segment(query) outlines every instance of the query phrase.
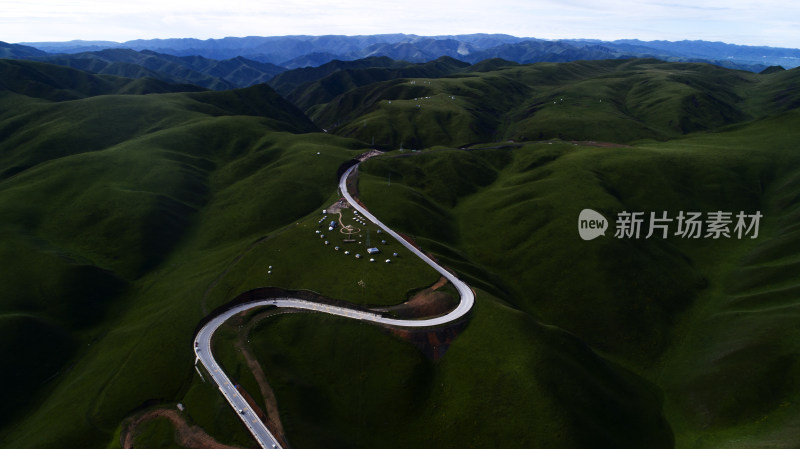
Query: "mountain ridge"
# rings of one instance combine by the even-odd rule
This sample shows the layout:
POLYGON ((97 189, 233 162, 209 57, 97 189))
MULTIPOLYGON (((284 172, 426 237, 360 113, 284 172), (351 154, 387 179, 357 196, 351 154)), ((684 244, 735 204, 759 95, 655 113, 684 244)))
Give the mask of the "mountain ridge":
MULTIPOLYGON (((444 55, 454 56, 452 46, 442 42, 456 41, 464 56, 487 51, 505 59, 524 62, 498 54, 500 46, 507 49, 517 46, 528 47, 534 45, 571 47, 570 51, 577 52, 588 47, 589 55, 599 47, 624 57, 651 57, 668 58, 675 62, 691 62, 697 59, 718 64, 728 63, 731 68, 742 68, 752 71, 759 71, 771 65, 781 65, 789 69, 800 65, 800 49, 739 45, 705 41, 642 41, 633 39, 610 41, 590 39, 567 39, 551 40, 496 34, 478 34, 420 36, 412 34, 394 34, 349 36, 337 35, 311 36, 307 35, 231 37, 204 40, 187 38, 175 39, 134 40, 121 43, 111 43, 99 41, 41 42, 20 43, 45 51, 70 53, 81 52, 87 46, 93 49, 124 47, 136 50, 149 50, 181 56, 198 55, 213 59, 228 59, 237 56, 278 65, 314 53, 327 53, 337 59, 358 59, 368 56, 403 54, 434 59, 444 55), (445 46, 433 54, 424 55, 436 46, 445 46)), ((539 60, 558 61, 539 56, 539 60)), ((597 59, 591 57, 577 56, 581 59, 597 59)), ((424 62, 419 59, 410 62, 424 62)), ((393 59, 410 59, 404 57, 393 59)))
POLYGON ((223 60, 210 59, 200 56, 176 56, 148 50, 137 51, 125 48, 108 48, 102 50, 70 54, 36 56, 17 59, 25 59, 51 63, 83 70, 97 74, 108 74, 135 78, 147 76, 171 83, 189 83, 215 90, 224 90, 247 87, 257 84, 265 83, 286 69, 270 64, 247 59, 240 56, 223 60))

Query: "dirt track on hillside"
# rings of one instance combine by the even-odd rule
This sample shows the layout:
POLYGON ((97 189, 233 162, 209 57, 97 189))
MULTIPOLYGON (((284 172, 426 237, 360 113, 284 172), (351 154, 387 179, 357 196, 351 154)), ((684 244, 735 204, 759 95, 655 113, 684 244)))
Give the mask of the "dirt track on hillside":
POLYGON ((259 387, 263 399, 267 417, 266 423, 272 432, 277 436, 285 436, 284 429, 281 421, 276 398, 274 392, 268 382, 262 367, 253 353, 248 342, 249 335, 253 328, 262 320, 277 313, 272 311, 270 312, 262 313, 251 319, 245 327, 240 331, 236 345, 241 352, 247 363, 248 367, 253 375, 259 387))

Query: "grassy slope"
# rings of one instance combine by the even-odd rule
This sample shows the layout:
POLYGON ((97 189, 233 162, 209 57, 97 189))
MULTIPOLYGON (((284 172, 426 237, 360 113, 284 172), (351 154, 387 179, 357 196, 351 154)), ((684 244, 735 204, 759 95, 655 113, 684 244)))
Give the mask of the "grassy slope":
POLYGON ((267 82, 275 75, 286 70, 271 64, 266 64, 239 57, 219 61, 196 56, 179 57, 146 50, 141 52, 128 49, 108 49, 104 50, 65 55, 35 55, 31 59, 90 72, 96 74, 122 76, 132 78, 149 77, 172 83, 187 83, 215 90, 224 90, 245 87, 267 82))
POLYGON ((305 67, 289 70, 275 76, 269 83, 275 90, 283 95, 287 95, 299 86, 317 81, 338 71, 345 70, 364 69, 376 67, 401 67, 409 64, 403 61, 395 61, 387 57, 371 57, 352 61, 346 61, 334 60, 317 67, 305 67))
POLYGON ((111 94, 133 94, 179 92, 190 92, 203 90, 197 86, 169 84, 164 82, 146 78, 140 79, 131 79, 108 75, 93 75, 79 70, 43 63, 0 59, 0 93, 12 92, 30 97, 58 101, 77 99, 91 96, 111 94))
MULTIPOLYGON (((441 363, 432 365, 404 344, 363 325, 320 316, 289 316, 266 322, 254 341, 282 405, 290 441, 309 446, 431 445, 459 447, 516 446, 524 434, 526 445, 578 447, 671 447, 672 436, 662 420, 659 393, 642 376, 664 391, 664 410, 680 447, 725 447, 740 439, 757 448, 769 441, 789 448, 796 439, 797 403, 794 383, 796 347, 789 312, 796 303, 792 280, 796 190, 794 112, 725 133, 627 149, 583 148, 565 144, 531 144, 520 150, 442 151, 406 159, 369 161, 361 186, 366 204, 390 224, 415 235, 480 289, 478 310, 469 326, 441 363), (585 206, 610 214, 622 210, 762 208, 764 240, 715 242, 578 240, 574 216, 585 206), (484 426, 489 430, 465 435, 466 426, 484 426), (541 325, 536 318, 569 331, 541 325)), ((54 363, 22 381, 12 410, 6 409, 0 439, 5 447, 114 447, 120 419, 148 400, 185 402, 189 417, 224 442, 247 444, 248 436, 213 386, 201 383, 191 367, 190 338, 198 319, 242 290, 264 284, 264 265, 275 264, 275 281, 298 287, 316 285, 322 293, 349 300, 359 268, 337 277, 340 260, 308 231, 333 199, 336 167, 357 152, 358 143, 325 135, 278 133, 276 129, 307 129, 309 123, 280 111, 263 110, 243 92, 90 98, 71 87, 67 103, 4 93, 0 100, 21 110, 39 108, 24 121, 2 115, 3 137, 19 143, 2 148, 3 167, 18 167, 0 180, 0 205, 4 218, 0 251, 9 265, 0 279, 4 289, 0 312, 4 359, 22 367, 35 352, 54 363), (99 144, 72 129, 86 125, 99 135, 128 136, 99 144), (37 338, 19 338, 19 329, 38 328, 37 338), (305 275, 310 265, 330 279, 305 275)), ((795 103, 791 71, 749 85, 741 111, 778 113, 795 103)), ((376 276, 381 302, 397 302, 403 294, 389 295, 395 277, 376 276)), ((503 79, 503 72, 480 75, 504 90, 521 84, 503 79)), ((421 269, 399 291, 432 281, 421 269)), ((538 76, 564 76, 561 66, 540 66, 538 76)), ((163 441, 164 430, 155 425, 147 434, 163 441)), ((479 82, 468 86, 476 96, 486 85, 479 82)), ((480 133, 463 126, 464 139, 480 133)), ((563 66, 580 73, 584 65, 563 66)))
MULTIPOLYGON (((502 305, 490 295, 481 291, 473 320, 440 363, 433 364, 407 343, 387 335, 373 326, 334 317, 302 314, 278 316, 264 320, 250 339, 276 392, 289 441, 296 447, 539 447, 670 447, 671 436, 659 413, 659 401, 650 387, 590 353, 580 342, 556 329, 542 326, 526 315, 502 305)), ((241 363, 229 359, 226 367, 231 372, 242 372, 241 363)))
POLYGON ((161 58, 144 56, 132 50, 112 50, 93 54, 54 56, 43 58, 43 62, 55 64, 89 72, 95 74, 120 76, 130 78, 139 78, 148 77, 172 83, 190 83, 194 85, 216 90, 231 89, 235 87, 224 80, 205 74, 197 72, 186 66, 159 60, 161 58), (113 57, 115 53, 120 54, 130 54, 140 56, 139 58, 117 58, 113 57))
POLYGON ((494 277, 497 291, 505 292, 503 299, 530 314, 572 332, 601 353, 655 382, 665 393, 667 417, 676 435, 677 447, 761 447, 768 442, 776 447, 791 447, 797 439, 797 365, 792 355, 799 350, 791 312, 797 305, 796 284, 791 274, 796 261, 797 174, 796 111, 722 133, 710 134, 665 143, 613 149, 542 143, 513 150, 451 151, 431 152, 404 159, 386 157, 366 163, 361 194, 377 215, 387 215, 387 222, 402 230, 444 240, 455 250, 451 258, 488 283, 494 277), (621 211, 701 210, 762 211, 765 215, 759 240, 620 240, 607 237, 584 243, 576 234, 575 217, 586 206, 612 216, 621 211), (481 164, 485 173, 470 185, 458 170, 481 164), (370 181, 369 174, 383 180, 392 172, 392 185, 370 181), (429 230, 447 229, 446 239, 429 230))
POLYGON ((462 71, 469 65, 446 56, 430 62, 417 64, 400 62, 392 62, 390 67, 350 68, 337 71, 317 80, 310 81, 295 87, 290 91, 286 92, 286 98, 304 111, 308 111, 314 106, 327 103, 337 96, 356 88, 379 82, 401 78, 436 78, 462 71))
MULTIPOLYGON (((331 297, 361 303, 391 305, 404 302, 414 289, 432 284, 439 278, 438 274, 423 263, 409 251, 390 238, 385 245, 380 242, 386 235, 377 234, 375 225, 367 225, 363 230, 369 229, 370 243, 381 250, 381 254, 375 256, 376 262, 371 263, 367 254, 367 232, 361 232, 358 242, 344 243, 341 233, 327 231, 327 223, 331 220, 338 220, 338 216, 328 216, 324 226, 317 224, 322 215, 318 213, 304 218, 274 234, 260 244, 258 250, 248 254, 215 287, 211 294, 213 299, 216 295, 228 296, 232 293, 244 291, 259 287, 267 283, 285 288, 323 292, 331 297), (362 280, 366 285, 363 291, 358 284, 362 280), (364 258, 356 259, 354 255, 360 253, 364 258), (388 257, 392 262, 388 264, 384 262, 388 257), (340 251, 335 251, 334 246, 340 246, 340 251), (321 230, 321 235, 316 234, 315 230, 321 230), (345 255, 343 251, 350 251, 350 255, 345 255), (392 256, 395 251, 400 257, 392 256)), ((353 214, 345 212, 345 217, 353 214)))
POLYGON ((509 139, 520 141, 552 138, 628 142, 644 139, 666 140, 696 131, 711 130, 786 110, 797 105, 798 93, 790 87, 800 74, 796 69, 778 74, 762 75, 728 70, 708 65, 669 63, 638 59, 555 64, 549 63, 505 68, 481 73, 469 73, 434 79, 410 79, 386 81, 351 90, 306 112, 316 123, 341 135, 357 138, 392 148, 423 148, 437 145, 460 146, 478 142, 492 142, 509 139))
MULTIPOLYGON (((192 376, 190 342, 194 327, 201 317, 240 292, 234 289, 202 301, 208 287, 227 266, 257 239, 304 215, 324 207, 336 181, 333 175, 338 165, 352 155, 347 141, 339 145, 323 135, 325 145, 314 148, 314 137, 270 133, 260 120, 216 118, 188 131, 180 128, 164 133, 178 147, 145 140, 82 156, 106 159, 93 167, 87 164, 76 188, 100 195, 105 201, 69 202, 59 208, 59 216, 46 218, 58 226, 59 234, 41 227, 31 239, 47 239, 53 243, 20 259, 24 274, 34 277, 32 284, 13 277, 2 279, 21 293, 10 298, 27 305, 42 304, 31 312, 65 320, 63 312, 52 308, 71 303, 70 313, 82 316, 91 311, 98 318, 79 327, 73 326, 76 340, 92 345, 79 351, 76 365, 52 387, 52 393, 28 421, 16 429, 10 440, 26 447, 32 440, 51 445, 65 438, 79 446, 90 446, 119 423, 122 417, 147 399, 179 398, 192 376), (95 304, 80 296, 86 287, 76 276, 67 276, 78 256, 88 265, 112 272, 128 281, 122 294, 98 296, 95 304), (179 184, 181 172, 200 170, 194 165, 169 166, 173 152, 192 155, 205 144, 209 145, 207 157, 216 169, 205 173, 205 179, 179 184), (60 284, 45 292, 28 287, 53 278, 53 271, 43 272, 35 268, 34 257, 47 257, 58 258, 58 252, 68 256, 55 268, 66 273, 59 277, 72 288, 65 294, 60 284), (153 176, 150 166, 161 166, 162 177, 153 192, 142 180, 153 176), (202 203, 193 208, 182 206, 197 195, 197 182, 206 192, 202 203), (36 434, 34 425, 57 417, 56 423, 47 424, 52 432, 36 434), (213 144, 212 134, 238 136, 227 144, 213 144), (59 416, 68 404, 86 412, 66 418, 59 416), (142 163, 142 169, 118 153, 124 153, 142 163), (105 218, 100 221, 83 219, 89 213, 105 218), (296 195, 292 185, 303 185, 302 195, 296 195), (255 167, 246 161, 274 161, 255 167), (185 146, 193 135, 199 140, 193 146, 185 146), (326 155, 317 158, 313 149, 318 149, 326 155)), ((49 180, 19 194, 30 198, 64 179, 57 174, 69 172, 57 161, 41 178, 49 180)), ((4 304, 5 313, 14 311, 17 306, 4 304)), ((15 348, 21 358, 27 347, 15 348)), ((49 202, 37 204, 48 211, 49 202)), ((31 379, 31 388, 40 380, 31 379)))
MULTIPOLYGON (((800 190, 795 160, 797 132, 792 129, 799 116, 793 113, 752 126, 748 133, 736 132, 727 143, 728 148, 747 154, 758 148, 767 149, 762 167, 773 165, 773 172, 764 169, 762 193, 759 198, 759 206, 766 216, 761 238, 732 248, 729 253, 711 253, 695 255, 703 264, 717 268, 709 285, 676 328, 675 334, 680 336, 663 356, 655 371, 668 396, 667 409, 680 433, 678 443, 682 447, 758 448, 770 444, 774 447, 794 447, 800 436, 797 425, 800 421, 797 354, 800 350, 795 322, 798 299, 796 284, 797 249, 800 237, 796 225, 798 213, 797 195, 800 190)), ((700 148, 709 146, 709 137, 695 143, 700 148)), ((743 164, 758 162, 746 155, 743 164)))
POLYGON ((155 449, 180 449, 183 447, 176 444, 174 436, 176 427, 166 418, 159 418, 142 424, 141 434, 136 437, 132 443, 134 447, 143 447, 155 449))
POLYGON ((4 365, 20 368, 3 372, 3 381, 16 387, 2 401, 3 428, 0 435, 4 447, 95 447, 105 444, 124 416, 147 400, 177 400, 189 389, 192 376, 190 341, 195 324, 206 313, 239 293, 231 292, 202 301, 207 288, 226 266, 256 239, 326 205, 336 186, 336 167, 357 153, 355 143, 320 134, 295 135, 277 130, 313 130, 312 125, 264 86, 241 91, 133 96, 95 95, 70 79, 84 79, 94 87, 108 79, 32 63, 28 65, 47 76, 32 97, 3 92, 2 102, 14 105, 16 114, 3 107, 3 167, 18 167, 0 181, 0 207, 3 217, 0 248, 5 264, 0 277, 4 292, 0 306, 4 365), (71 86, 73 101, 51 102, 53 92, 61 92, 63 84, 71 86))

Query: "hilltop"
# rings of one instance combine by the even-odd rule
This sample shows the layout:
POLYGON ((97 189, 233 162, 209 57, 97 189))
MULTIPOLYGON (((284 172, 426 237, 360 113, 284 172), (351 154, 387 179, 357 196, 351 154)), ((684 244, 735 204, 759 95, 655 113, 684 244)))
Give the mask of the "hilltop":
POLYGON ((585 61, 561 64, 550 63, 519 66, 496 60, 488 70, 459 67, 426 78, 397 78, 352 88, 333 98, 322 93, 335 92, 330 86, 352 86, 344 77, 357 78, 354 72, 334 73, 314 84, 298 88, 287 96, 303 109, 316 124, 341 136, 355 137, 388 149, 429 147, 440 145, 460 147, 480 143, 511 140, 520 141, 557 138, 565 140, 597 140, 628 143, 644 139, 667 140, 698 131, 712 131, 796 108, 800 99, 796 90, 791 88, 800 76, 798 69, 781 72, 758 74, 728 70, 705 64, 688 64, 636 59, 628 60, 585 61))

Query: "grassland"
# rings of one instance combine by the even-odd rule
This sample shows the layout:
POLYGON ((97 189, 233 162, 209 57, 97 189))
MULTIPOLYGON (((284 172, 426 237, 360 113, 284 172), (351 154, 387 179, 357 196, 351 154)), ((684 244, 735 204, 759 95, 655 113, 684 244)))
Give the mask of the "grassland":
POLYGON ((316 105, 327 103, 336 97, 354 89, 383 81, 405 78, 436 78, 465 70, 470 65, 446 56, 433 61, 417 64, 391 60, 387 58, 369 58, 362 60, 349 62, 335 61, 318 68, 307 68, 276 76, 270 83, 279 92, 286 95, 287 99, 304 111, 316 105), (299 82, 307 78, 305 83, 299 82))
MULTIPOLYGON (((257 240, 325 206, 336 186, 336 167, 359 152, 359 143, 317 134, 296 135, 285 131, 314 130, 307 119, 262 85, 245 91, 124 95, 86 91, 68 101, 54 101, 55 95, 71 79, 60 77, 64 69, 32 64, 46 82, 33 96, 3 91, 3 102, 21 107, 15 112, 3 107, 3 167, 16 167, 0 180, 0 208, 3 216, 1 254, 6 262, 0 276, 4 291, 1 306, 4 366, 19 367, 3 371, 3 382, 16 387, 5 394, 1 411, 4 424, 0 437, 5 447, 104 447, 125 416, 147 401, 180 399, 194 377, 189 346, 194 327, 202 316, 240 292, 206 298, 206 291, 223 270, 257 240)), ((95 86, 110 78, 95 79, 85 74, 66 72, 95 86)))
MULTIPOLYGON (((632 376, 592 354, 574 338, 556 329, 539 325, 527 315, 502 305, 485 292, 479 292, 480 299, 472 321, 440 363, 431 362, 412 346, 370 325, 328 316, 301 314, 283 315, 264 320, 251 336, 252 347, 261 359, 276 394, 289 441, 297 447, 484 447, 488 446, 509 447, 551 445, 558 447, 670 447, 670 432, 660 415, 657 396, 645 382, 631 381, 632 376), (481 372, 479 379, 464 372, 481 372), (606 429, 598 433, 596 426, 601 425, 606 429)), ((240 372, 243 364, 227 356, 229 372, 240 372)))
MULTIPOLYGON (((311 290, 334 298, 370 304, 396 304, 439 277, 389 240, 376 264, 342 254, 349 244, 363 251, 366 235, 354 244, 318 225, 322 211, 337 200, 335 171, 371 142, 426 151, 396 151, 366 162, 360 172, 360 196, 377 217, 416 240, 478 290, 478 303, 469 323, 440 362, 429 361, 412 345, 372 326, 315 314, 284 315, 264 320, 251 335, 251 344, 275 390, 288 437, 294 447, 385 447, 730 448, 795 447, 799 420, 796 256, 799 187, 796 70, 758 75, 707 66, 638 60, 503 67, 494 62, 453 77, 392 80, 358 86, 308 110, 317 125, 333 124, 338 135, 320 133, 305 115, 265 86, 222 92, 84 73, 42 64, 0 61, 4 76, 0 94, 0 285, 0 351, 5 365, 0 382, 13 386, 0 401, 0 445, 11 448, 117 447, 123 418, 152 405, 186 404, 185 416, 225 444, 253 445, 243 426, 213 385, 204 383, 195 372, 190 347, 195 326, 206 314, 249 289, 266 285, 311 290), (621 211, 762 211, 759 239, 578 239, 576 215, 588 206, 611 218, 621 211), (568 140, 607 140, 631 146, 578 145, 568 140), (389 264, 381 262, 391 250, 401 254, 389 264)), ((236 335, 223 330, 214 348, 227 369, 252 393, 257 388, 232 344, 236 335)), ((166 422, 154 421, 144 427, 135 447, 173 447, 166 422)), ((366 224, 373 246, 381 238, 366 224)))
POLYGON ((171 422, 164 418, 153 420, 143 424, 140 435, 137 435, 133 443, 134 447, 143 447, 163 449, 180 449, 181 447, 174 442, 174 427, 171 422))
POLYGON ((506 148, 468 151, 444 150, 370 160, 363 168, 362 196, 389 224, 409 233, 447 242, 456 262, 495 278, 495 291, 504 292, 503 300, 521 311, 576 335, 596 351, 657 385, 665 395, 665 414, 675 436, 676 447, 762 447, 768 441, 776 447, 792 447, 798 437, 795 424, 800 413, 797 403, 797 348, 793 309, 797 307, 796 282, 792 273, 796 265, 797 229, 797 180, 796 111, 723 132, 698 135, 674 141, 613 148, 546 142, 506 148), (584 207, 598 210, 610 218, 622 211, 668 211, 672 217, 682 210, 762 211, 764 217, 758 239, 687 240, 672 236, 666 239, 617 239, 609 236, 585 243, 576 234, 577 215, 584 207), (478 168, 485 173, 480 177, 457 175, 478 168), (391 211, 381 206, 396 198, 391 211), (429 230, 446 230, 446 238, 429 230), (391 175, 391 187, 380 181, 391 175))
MULTIPOLYGON (((353 221, 352 209, 344 209, 343 214, 343 223, 356 225, 363 232, 351 235, 356 242, 344 242, 347 236, 336 230, 328 232, 328 223, 333 220, 339 221, 338 215, 328 214, 323 223, 318 222, 324 216, 319 212, 306 217, 270 236, 258 244, 257 250, 248 252, 224 277, 210 292, 210 298, 228 298, 234 294, 266 285, 274 285, 289 289, 306 290, 322 293, 329 297, 374 305, 393 305, 405 301, 413 291, 436 282, 439 275, 397 242, 376 231, 380 228, 372 224, 362 225, 353 221), (366 253, 368 238, 371 247, 378 247, 382 252, 372 257, 366 253)), ((332 197, 330 205, 339 198, 332 197)))
POLYGON ((478 143, 505 141, 533 141, 557 138, 564 140, 592 140, 628 143, 643 139, 669 140, 693 132, 706 131, 775 114, 798 106, 797 81, 800 72, 793 70, 762 75, 699 64, 681 64, 637 59, 498 67, 488 71, 467 71, 447 76, 396 79, 352 89, 326 102, 302 108, 318 125, 342 135, 376 143, 388 149, 409 148, 421 149, 439 145, 458 147, 478 143))

